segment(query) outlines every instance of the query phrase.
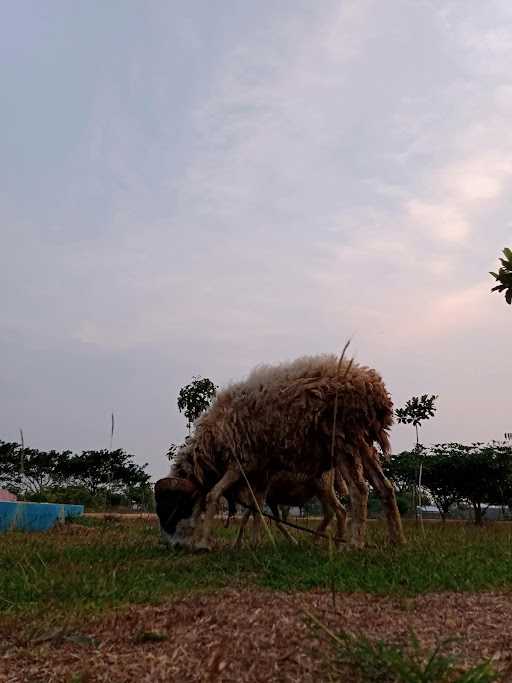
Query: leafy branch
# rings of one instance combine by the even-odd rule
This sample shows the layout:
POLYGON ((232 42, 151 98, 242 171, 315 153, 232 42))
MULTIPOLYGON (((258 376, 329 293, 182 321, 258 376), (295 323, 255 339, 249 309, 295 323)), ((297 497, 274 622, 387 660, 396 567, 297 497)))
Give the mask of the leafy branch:
POLYGON ((504 247, 503 252, 505 258, 500 258, 501 266, 498 273, 490 272, 490 275, 493 276, 497 284, 490 290, 492 292, 496 291, 501 293, 505 291, 505 299, 508 304, 512 304, 512 250, 504 247))

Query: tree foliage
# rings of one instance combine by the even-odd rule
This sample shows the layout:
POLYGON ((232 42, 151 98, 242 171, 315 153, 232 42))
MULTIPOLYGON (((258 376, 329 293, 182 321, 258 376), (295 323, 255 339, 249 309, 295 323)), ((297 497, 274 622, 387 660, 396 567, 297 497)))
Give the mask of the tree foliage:
POLYGON ((497 291, 501 293, 504 292, 506 302, 512 305, 512 250, 508 248, 504 248, 503 251, 504 258, 500 258, 501 267, 499 269, 498 273, 494 272, 490 272, 490 274, 495 280, 496 284, 491 290, 491 292, 497 291))
POLYGON ((127 454, 122 448, 110 451, 105 449, 96 451, 91 449, 75 455, 68 460, 65 466, 67 470, 68 481, 82 486, 94 496, 100 491, 107 491, 111 494, 119 493, 128 488, 149 484, 150 476, 144 471, 148 464, 141 467, 132 461, 134 456, 127 454))
MULTIPOLYGON (((403 408, 396 409, 395 414, 399 423, 414 425, 416 436, 416 443, 415 450, 418 456, 422 448, 419 442, 419 437, 418 430, 422 423, 434 416, 436 409, 435 403, 438 397, 437 395, 431 395, 425 394, 419 397, 415 396, 408 400, 403 408)), ((421 482, 418 482, 418 477, 421 481, 422 473, 422 465, 415 460, 414 480, 411 484, 410 488, 411 494, 411 500, 413 508, 417 510, 415 503, 417 496, 421 504, 421 482)))
POLYGON ((467 446, 457 445, 459 452, 459 460, 456 465, 458 470, 455 486, 462 500, 467 501, 473 508, 475 523, 481 524, 486 511, 489 505, 509 505, 512 501, 512 447, 498 442, 491 442, 490 444, 476 443, 467 446))
POLYGON ((446 519, 451 507, 461 501, 463 497, 458 486, 461 473, 460 462, 457 458, 459 453, 457 449, 458 444, 451 445, 435 445, 417 454, 417 459, 422 463, 422 482, 438 509, 442 519, 446 519))
POLYGON ((179 450, 186 445, 190 437, 186 436, 183 443, 181 444, 170 443, 168 450, 166 454, 167 459, 172 463, 174 460, 179 450))
POLYGON ((208 378, 202 378, 195 375, 191 383, 181 388, 178 397, 177 403, 179 412, 184 414, 187 421, 187 427, 189 432, 193 423, 210 405, 216 393, 218 387, 208 378))
POLYGON ((43 489, 51 485, 61 485, 65 483, 66 475, 66 463, 71 455, 71 451, 58 452, 53 450, 48 452, 30 448, 21 448, 18 444, 0 442, 0 485, 7 488, 15 493, 27 492, 33 494, 37 494, 43 489), (23 466, 21 465, 22 459, 23 453, 23 466))
POLYGON ((173 443, 171 443, 166 454, 167 458, 171 463, 175 458, 179 448, 177 444, 173 443))
POLYGON ((480 524, 489 505, 511 506, 512 502, 512 445, 497 442, 487 444, 479 443, 468 445, 456 443, 437 444, 429 448, 401 453, 392 457, 386 468, 387 475, 395 484, 400 493, 417 482, 416 475, 420 463, 423 470, 422 485, 430 495, 439 510, 441 517, 445 519, 451 507, 456 504, 466 503, 472 507, 476 524, 480 524))
POLYGON ((444 445, 436 445, 426 449, 417 449, 403 452, 393 457, 387 468, 388 476, 396 482, 400 492, 404 495, 416 486, 420 464, 422 468, 422 478, 421 497, 423 501, 431 498, 438 509, 442 519, 445 519, 451 507, 462 499, 457 487, 457 479, 460 473, 458 466, 459 461, 454 461, 452 451, 444 445))
POLYGON ((429 395, 425 394, 420 397, 415 396, 408 400, 403 408, 396 409, 395 414, 399 423, 412 424, 416 427, 420 427, 423 422, 434 416, 436 409, 435 402, 439 397, 436 395, 429 395))
POLYGON ((15 493, 35 500, 47 497, 50 491, 81 491, 83 495, 93 497, 100 494, 106 496, 128 496, 137 498, 139 490, 149 487, 150 477, 145 471, 147 464, 141 466, 134 462, 134 456, 121 449, 113 450, 90 450, 79 453, 51 451, 23 448, 24 465, 21 469, 21 445, 14 443, 7 443, 0 441, 0 485, 15 493))

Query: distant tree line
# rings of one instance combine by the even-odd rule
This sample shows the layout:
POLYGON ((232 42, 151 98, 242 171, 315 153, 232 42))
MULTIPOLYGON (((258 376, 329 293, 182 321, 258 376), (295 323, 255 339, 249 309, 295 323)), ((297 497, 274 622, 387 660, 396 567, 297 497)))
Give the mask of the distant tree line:
POLYGON ((134 462, 134 456, 121 449, 111 450, 89 450, 76 453, 69 451, 46 451, 30 448, 22 448, 19 444, 0 441, 0 488, 5 488, 22 498, 40 502, 82 503, 91 508, 102 508, 106 506, 151 507, 152 495, 150 483, 150 475, 146 473, 147 464, 141 466, 134 462))
POLYGON ((422 497, 424 501, 432 501, 438 509, 443 521, 456 506, 466 506, 472 510, 475 523, 481 524, 489 505, 512 509, 512 445, 502 442, 494 441, 490 443, 475 443, 468 445, 457 443, 436 444, 428 448, 421 447, 392 456, 385 466, 386 475, 394 482, 398 497, 407 499, 407 494, 417 486, 419 469, 422 468, 422 497))

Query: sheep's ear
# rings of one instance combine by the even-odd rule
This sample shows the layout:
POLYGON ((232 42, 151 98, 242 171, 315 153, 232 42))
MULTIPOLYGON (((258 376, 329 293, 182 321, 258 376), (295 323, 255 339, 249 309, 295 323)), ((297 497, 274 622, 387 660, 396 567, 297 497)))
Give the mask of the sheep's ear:
POLYGON ((166 477, 156 482, 155 487, 155 496, 157 496, 165 491, 171 491, 187 493, 191 495, 195 494, 199 491, 194 483, 187 479, 175 477, 166 477))

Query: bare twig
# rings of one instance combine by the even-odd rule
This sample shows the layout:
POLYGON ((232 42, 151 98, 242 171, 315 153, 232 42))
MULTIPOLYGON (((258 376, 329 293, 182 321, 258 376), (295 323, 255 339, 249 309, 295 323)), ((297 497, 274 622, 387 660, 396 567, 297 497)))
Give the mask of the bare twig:
POLYGON ((344 644, 343 643, 342 639, 327 626, 307 608, 302 605, 301 604, 300 609, 318 626, 333 640, 340 645, 344 644))
MULTIPOLYGON (((283 525, 288 526, 294 529, 301 531, 323 538, 327 539, 331 539, 339 542, 346 543, 346 540, 338 536, 334 536, 334 539, 330 534, 322 533, 310 528, 301 526, 288 521, 283 519, 279 519, 273 515, 262 511, 259 511, 261 515, 266 518, 280 523, 283 525)), ((240 504, 246 509, 250 510, 254 512, 255 511, 250 505, 240 504)))
POLYGON ((24 449, 24 439, 23 430, 20 428, 21 449, 20 460, 20 475, 24 477, 24 454, 25 456, 24 449))

